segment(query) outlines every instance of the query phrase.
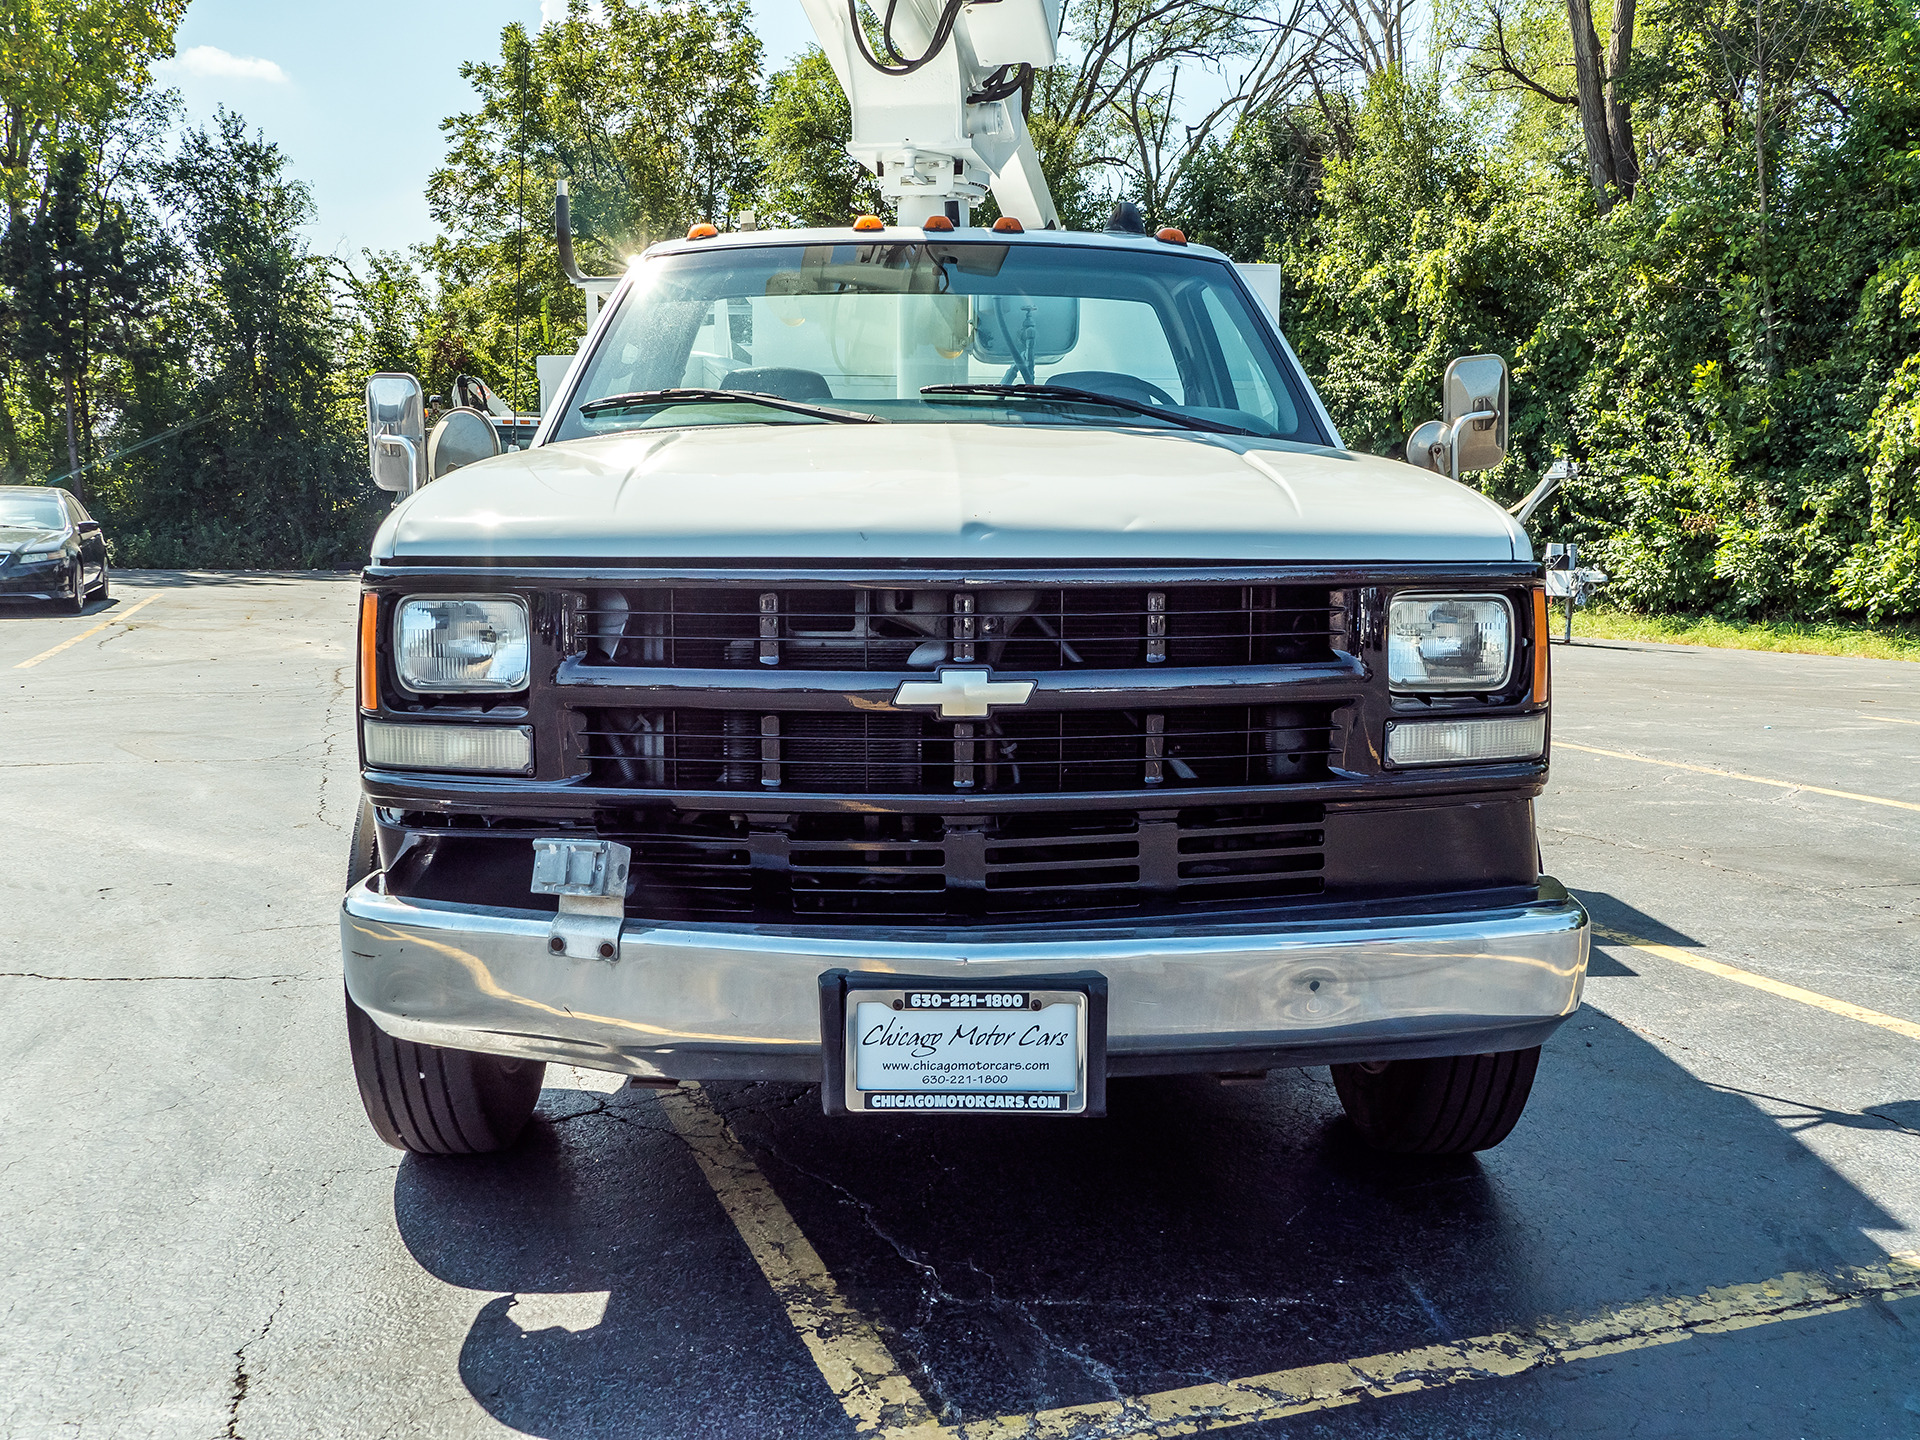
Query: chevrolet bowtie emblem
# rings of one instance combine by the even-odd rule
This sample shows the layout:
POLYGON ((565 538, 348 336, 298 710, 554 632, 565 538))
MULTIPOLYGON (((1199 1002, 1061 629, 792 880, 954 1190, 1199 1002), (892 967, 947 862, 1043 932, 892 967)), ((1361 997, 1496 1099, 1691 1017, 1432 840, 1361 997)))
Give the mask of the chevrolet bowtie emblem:
POLYGON ((994 680, 990 671, 981 669, 946 669, 941 671, 938 681, 906 681, 898 687, 893 703, 902 706, 937 706, 945 719, 988 716, 991 707, 1025 704, 1036 686, 1032 680, 994 680))

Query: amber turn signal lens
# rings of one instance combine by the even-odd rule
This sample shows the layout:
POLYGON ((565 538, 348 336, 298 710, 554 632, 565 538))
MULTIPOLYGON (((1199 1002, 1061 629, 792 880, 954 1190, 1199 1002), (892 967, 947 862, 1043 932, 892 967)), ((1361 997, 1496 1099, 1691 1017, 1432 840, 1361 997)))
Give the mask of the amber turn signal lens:
POLYGON ((852 228, 857 232, 868 232, 879 231, 885 228, 883 221, 879 217, 872 215, 862 215, 855 220, 852 228))
POLYGON ((1182 230, 1174 227, 1163 227, 1156 232, 1156 239, 1165 243, 1181 245, 1187 245, 1187 238, 1182 230))
POLYGON ((1536 703, 1546 703, 1549 698, 1550 677, 1547 596, 1544 587, 1536 587, 1533 591, 1533 637, 1534 653, 1532 697, 1536 703))
POLYGON ((362 593, 360 612, 360 632, 359 703, 361 709, 370 713, 378 709, 377 629, 379 610, 378 596, 372 593, 362 593))
POLYGON ((927 232, 951 232, 955 228, 952 220, 943 215, 936 215, 928 218, 923 225, 923 230, 927 232))
POLYGON ((1018 218, 1010 216, 1002 216, 994 222, 992 229, 996 232, 1003 233, 1024 233, 1024 227, 1018 218))
POLYGON ((717 227, 711 223, 701 222, 690 227, 687 236, 688 240, 698 240, 715 237, 720 233, 717 227))

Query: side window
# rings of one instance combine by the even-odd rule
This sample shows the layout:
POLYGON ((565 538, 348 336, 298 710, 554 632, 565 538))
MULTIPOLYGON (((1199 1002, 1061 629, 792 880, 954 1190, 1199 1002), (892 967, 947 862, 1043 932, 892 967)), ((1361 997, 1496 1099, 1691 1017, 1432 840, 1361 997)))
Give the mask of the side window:
POLYGON ((1276 394, 1269 384, 1237 317, 1222 304, 1216 291, 1210 286, 1204 292, 1203 303, 1220 347, 1234 393, 1233 404, 1238 408, 1258 417, 1283 435, 1294 433, 1299 425, 1294 409, 1287 396, 1276 394))
POLYGON ((89 520, 90 518, 76 499, 69 494, 63 493, 60 497, 68 516, 70 522, 76 524, 89 520))

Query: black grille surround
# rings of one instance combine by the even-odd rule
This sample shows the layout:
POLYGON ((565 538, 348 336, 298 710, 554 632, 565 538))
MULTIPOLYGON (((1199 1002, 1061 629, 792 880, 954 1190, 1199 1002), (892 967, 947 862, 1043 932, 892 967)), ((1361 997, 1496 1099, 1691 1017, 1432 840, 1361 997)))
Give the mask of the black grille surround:
MULTIPOLYGON (((1122 921, 1150 924, 1531 883, 1534 852, 1529 804, 1545 777, 1539 762, 1447 773, 1391 771, 1377 752, 1385 724, 1409 708, 1385 686, 1384 606, 1394 586, 1510 592, 1519 618, 1538 567, 1258 567, 883 573, 766 567, 669 571, 603 563, 560 568, 516 560, 491 569, 421 564, 369 571, 369 586, 390 596, 446 590, 521 593, 534 619, 533 681, 521 712, 536 734, 535 774, 529 780, 367 773, 396 892, 460 903, 526 906, 534 835, 594 833, 634 849, 628 915, 669 923, 932 928, 1122 921), (901 682, 934 680, 951 668, 1033 681, 1029 701, 965 719, 895 702, 901 682)), ((1422 704, 1419 714, 1527 709, 1531 649, 1521 650, 1508 692, 1422 704)), ((382 688, 380 713, 406 717, 421 706, 382 688)))

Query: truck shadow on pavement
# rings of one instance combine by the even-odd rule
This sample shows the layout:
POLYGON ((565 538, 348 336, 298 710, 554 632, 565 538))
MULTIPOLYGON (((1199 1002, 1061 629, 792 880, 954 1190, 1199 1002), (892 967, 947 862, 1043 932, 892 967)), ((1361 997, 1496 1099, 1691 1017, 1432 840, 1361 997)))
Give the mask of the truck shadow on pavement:
MULTIPOLYGON (((1895 1223, 1746 1096, 1702 1082, 1626 1028, 1588 1007, 1549 1043, 1528 1115, 1505 1145, 1478 1158, 1414 1161, 1369 1152, 1342 1119, 1325 1070, 1278 1072, 1262 1086, 1223 1087, 1202 1079, 1115 1082, 1105 1122, 972 1117, 828 1121, 811 1086, 723 1084, 708 1091, 848 1296, 873 1320, 936 1410, 948 1421, 1092 1401, 1487 1334, 1533 1320, 1883 1258, 1862 1231, 1895 1223)), ((506 1156, 404 1163, 393 1197, 400 1234, 419 1264, 448 1284, 499 1295, 480 1304, 458 1360, 465 1386, 496 1419, 543 1437, 844 1436, 851 1427, 653 1095, 554 1090, 524 1144, 506 1156), (548 1296, 572 1296, 556 1325, 548 1296)), ((1859 1338, 1842 1315, 1774 1327, 1779 1357, 1728 1391, 1705 1346, 1669 1347, 1660 1363, 1703 1367, 1703 1374, 1662 1383, 1697 1388, 1704 1433, 1802 1433, 1773 1376, 1814 1366, 1836 1392, 1825 1433, 1903 1419, 1912 1340, 1859 1338), (1858 1377, 1876 1366, 1892 1369, 1884 1385, 1858 1377)), ((1312 1433, 1368 1434, 1397 1414, 1417 1433, 1538 1433, 1597 1403, 1684 1419, 1687 1396, 1643 1394, 1630 1366, 1595 1365, 1372 1403, 1317 1417, 1312 1433)))

